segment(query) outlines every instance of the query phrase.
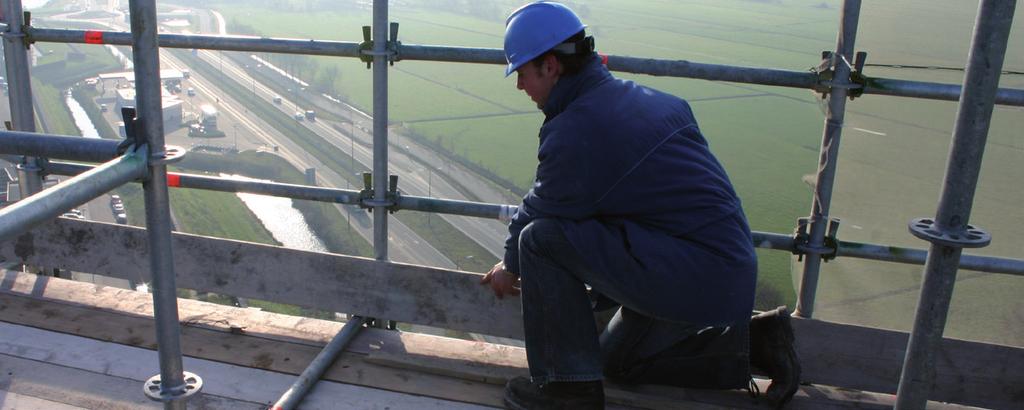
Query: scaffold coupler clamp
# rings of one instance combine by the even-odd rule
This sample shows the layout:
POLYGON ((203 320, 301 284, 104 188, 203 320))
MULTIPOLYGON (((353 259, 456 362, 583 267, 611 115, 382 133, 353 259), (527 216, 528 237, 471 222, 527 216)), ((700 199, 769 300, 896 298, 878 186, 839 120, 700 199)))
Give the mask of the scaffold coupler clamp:
POLYGON ((31 44, 34 42, 31 37, 30 32, 31 27, 29 23, 31 14, 27 10, 24 14, 24 18, 23 23, 20 28, 22 29, 17 34, 11 31, 12 26, 8 24, 5 30, 1 33, 2 37, 16 39, 20 38, 26 49, 30 49, 31 44))
POLYGON ((943 226, 932 218, 916 218, 911 221, 908 226, 910 233, 919 238, 932 243, 957 248, 979 248, 987 246, 991 243, 991 235, 986 231, 973 225, 967 224, 962 229, 954 229, 943 226))
POLYGON ((359 192, 359 206, 367 210, 372 213, 374 207, 386 207, 388 212, 394 214, 398 209, 398 204, 401 194, 397 189, 398 179, 398 175, 390 175, 388 191, 385 193, 386 197, 382 200, 376 200, 373 187, 372 174, 364 171, 363 175, 364 189, 359 192))
POLYGON ((821 94, 822 98, 826 98, 833 88, 842 88, 847 89, 847 95, 851 100, 862 95, 866 82, 866 78, 862 73, 863 68, 867 53, 863 52, 856 53, 855 62, 852 67, 845 57, 839 54, 827 50, 822 52, 822 60, 818 66, 812 68, 809 70, 817 75, 817 79, 814 90, 821 94), (850 74, 849 78, 841 79, 835 78, 836 67, 840 64, 849 66, 850 74))
POLYGON ((385 51, 381 52, 374 51, 374 42, 371 37, 372 31, 372 26, 362 26, 363 41, 359 45, 359 57, 362 62, 366 63, 367 69, 371 68, 375 56, 380 55, 384 55, 391 66, 393 66, 395 62, 400 60, 400 52, 401 42, 397 40, 398 35, 399 23, 395 22, 391 22, 389 28, 389 39, 386 44, 385 51))
POLYGON ((119 156, 124 154, 129 150, 135 151, 142 145, 137 137, 137 130, 138 120, 136 116, 136 110, 134 106, 124 106, 121 110, 122 122, 123 120, 125 131, 125 138, 118 146, 116 151, 119 156))
POLYGON ((815 85, 814 91, 821 94, 822 98, 825 98, 828 94, 831 88, 830 84, 834 76, 835 56, 833 52, 825 50, 821 54, 822 61, 816 66, 809 69, 812 73, 816 74, 817 78, 815 85))
POLYGON ((30 49, 31 45, 35 42, 31 34, 32 29, 31 22, 31 12, 27 11, 23 11, 23 15, 22 36, 22 40, 24 44, 26 49, 30 49))
POLYGON ((850 77, 850 83, 857 85, 857 87, 851 87, 848 91, 848 97, 850 101, 863 95, 868 79, 866 75, 863 74, 864 67, 866 62, 867 52, 861 51, 855 54, 855 58, 850 77))
POLYGON ((202 380, 198 375, 185 371, 182 373, 184 384, 177 386, 166 386, 161 384, 161 375, 156 375, 147 380, 144 385, 144 392, 146 396, 152 400, 166 403, 175 402, 181 400, 186 400, 201 391, 203 384, 202 380))
POLYGON ((367 209, 372 213, 372 206, 368 204, 373 201, 374 194, 372 182, 372 174, 368 172, 362 173, 364 188, 359 191, 358 204, 362 209, 367 209))
POLYGON ((390 28, 389 35, 389 41, 387 45, 388 55, 388 60, 390 65, 393 66, 396 61, 401 61, 400 53, 401 43, 398 39, 399 22, 391 22, 389 28, 390 28))
MULTIPOLYGON (((130 150, 133 152, 147 152, 148 144, 143 139, 139 137, 139 123, 135 107, 127 106, 122 108, 121 112, 123 121, 125 125, 125 132, 126 138, 117 147, 117 155, 123 155, 130 150)), ((183 160, 186 150, 182 147, 170 145, 165 145, 162 150, 151 152, 147 159, 149 166, 161 165, 165 165, 183 160)))
POLYGON ((798 256, 798 261, 802 262, 805 254, 819 254, 823 261, 827 262, 837 257, 839 248, 837 236, 838 230, 841 220, 838 218, 829 218, 827 229, 823 242, 823 246, 815 248, 811 248, 809 231, 810 225, 810 218, 799 218, 797 227, 794 233, 794 245, 792 253, 798 256))
POLYGON ((401 194, 397 187, 398 183, 398 175, 389 175, 389 188, 386 194, 387 196, 387 200, 390 204, 387 209, 390 214, 393 214, 398 211, 398 206, 401 194))
POLYGON ((362 26, 363 41, 359 45, 359 59, 366 64, 366 68, 370 70, 373 60, 373 55, 371 54, 373 50, 373 41, 371 37, 371 26, 362 26))

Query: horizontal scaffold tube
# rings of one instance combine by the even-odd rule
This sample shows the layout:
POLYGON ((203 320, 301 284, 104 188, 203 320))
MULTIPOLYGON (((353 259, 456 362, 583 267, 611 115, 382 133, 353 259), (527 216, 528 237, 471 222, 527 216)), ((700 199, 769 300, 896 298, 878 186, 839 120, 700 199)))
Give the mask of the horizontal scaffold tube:
MULTIPOLYGON (((325 202, 348 204, 360 204, 361 200, 359 191, 270 182, 241 180, 228 178, 176 173, 169 173, 168 180, 170 186, 229 192, 242 192, 325 202)), ((400 209, 502 220, 507 221, 517 210, 517 206, 401 195, 395 208, 400 209)), ((839 241, 837 256, 923 265, 927 254, 925 250, 855 242, 839 241)), ((1024 260, 976 255, 963 255, 959 265, 961 269, 1018 275, 1024 276, 1024 260)), ((755 247, 793 252, 796 246, 792 236, 782 234, 753 231, 752 235, 755 247)), ((75 175, 93 169, 89 165, 55 162, 50 162, 45 169, 47 173, 62 175, 75 175)))
POLYGON ((144 154, 147 150, 141 149, 141 153, 132 152, 100 165, 41 192, 17 202, 0 211, 0 241, 15 238, 39 224, 52 219, 121 185, 144 177, 147 171, 147 162, 144 154))
MULTIPOLYGON (((190 188, 226 192, 240 192, 315 201, 358 205, 362 202, 361 191, 272 182, 247 180, 170 172, 168 176, 168 186, 180 188, 190 188)), ((397 209, 506 220, 515 212, 516 206, 401 195, 395 207, 397 209)), ((76 175, 92 168, 88 165, 60 162, 50 162, 44 171, 54 174, 63 175, 76 175)))
MULTIPOLYGON (((869 78, 865 86, 864 93, 869 94, 897 96, 950 101, 958 101, 960 97, 961 85, 923 82, 881 78, 869 78)), ((1001 88, 995 93, 995 105, 1024 106, 1024 90, 1001 88)))
POLYGON ((353 190, 336 189, 284 183, 257 181, 169 172, 168 177, 168 186, 182 188, 191 188, 225 192, 237 192, 258 194, 296 199, 345 204, 360 204, 360 192, 353 190))
POLYGON ((0 131, 0 154, 8 154, 93 162, 103 162, 108 161, 118 156, 119 141, 68 136, 12 131, 0 131))
MULTIPOLYGON (((796 71, 699 63, 682 60, 671 60, 616 56, 608 56, 608 68, 614 71, 657 76, 667 76, 808 89, 816 89, 828 86, 818 83, 818 76, 808 71, 796 71)), ((159 34, 159 47, 317 55, 360 58, 360 43, 352 42, 239 36, 159 34)), ((506 61, 502 49, 402 44, 398 51, 397 59, 505 65, 506 61)), ((911 81, 881 78, 869 78, 863 93, 954 101, 959 99, 961 85, 911 81)), ((126 32, 32 28, 27 31, 31 41, 45 42, 131 45, 131 34, 126 32)), ((996 104, 1016 106, 1024 106, 1024 90, 1006 88, 997 90, 996 104)))
MULTIPOLYGON (((837 256, 844 256, 883 261, 920 265, 924 265, 927 257, 927 251, 922 249, 904 248, 873 244, 839 241, 839 247, 837 256)), ((976 271, 1010 274, 1024 276, 1024 260, 1007 258, 963 254, 960 259, 959 268, 976 271)))

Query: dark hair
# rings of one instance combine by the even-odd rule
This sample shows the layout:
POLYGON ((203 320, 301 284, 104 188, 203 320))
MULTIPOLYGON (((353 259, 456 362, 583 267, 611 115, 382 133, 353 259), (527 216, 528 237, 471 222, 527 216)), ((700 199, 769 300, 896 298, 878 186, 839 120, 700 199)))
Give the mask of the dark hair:
POLYGON ((579 32, 565 40, 563 43, 572 43, 585 45, 583 47, 577 46, 577 52, 572 54, 567 54, 554 50, 550 50, 531 60, 531 63, 539 67, 546 56, 550 54, 555 56, 557 60, 562 66, 564 75, 572 75, 581 71, 584 66, 588 63, 593 53, 593 39, 586 36, 585 30, 580 30, 579 32))

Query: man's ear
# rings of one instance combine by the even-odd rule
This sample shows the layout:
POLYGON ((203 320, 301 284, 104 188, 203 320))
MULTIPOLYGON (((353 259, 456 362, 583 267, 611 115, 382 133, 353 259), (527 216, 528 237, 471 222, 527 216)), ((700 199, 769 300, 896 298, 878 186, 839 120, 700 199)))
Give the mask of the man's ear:
POLYGON ((541 66, 541 71, 545 76, 558 75, 560 76, 562 72, 562 68, 556 56, 552 53, 549 53, 544 56, 542 65, 541 66))

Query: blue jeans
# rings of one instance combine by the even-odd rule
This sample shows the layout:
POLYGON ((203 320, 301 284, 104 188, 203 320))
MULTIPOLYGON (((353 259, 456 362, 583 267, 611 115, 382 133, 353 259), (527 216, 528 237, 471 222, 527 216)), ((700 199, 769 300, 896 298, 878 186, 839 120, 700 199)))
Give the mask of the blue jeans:
POLYGON ((586 285, 609 282, 601 277, 607 273, 591 270, 584 259, 567 240, 557 219, 536 219, 520 233, 520 271, 526 349, 531 377, 538 383, 601 380, 605 374, 619 381, 675 385, 689 387, 730 388, 744 387, 749 377, 747 321, 725 328, 710 328, 656 319, 634 311, 630 306, 644 305, 638 301, 649 298, 674 298, 657 283, 645 284, 637 294, 623 294, 613 290, 595 289, 611 296, 622 306, 600 336, 594 318, 592 301, 586 285))

